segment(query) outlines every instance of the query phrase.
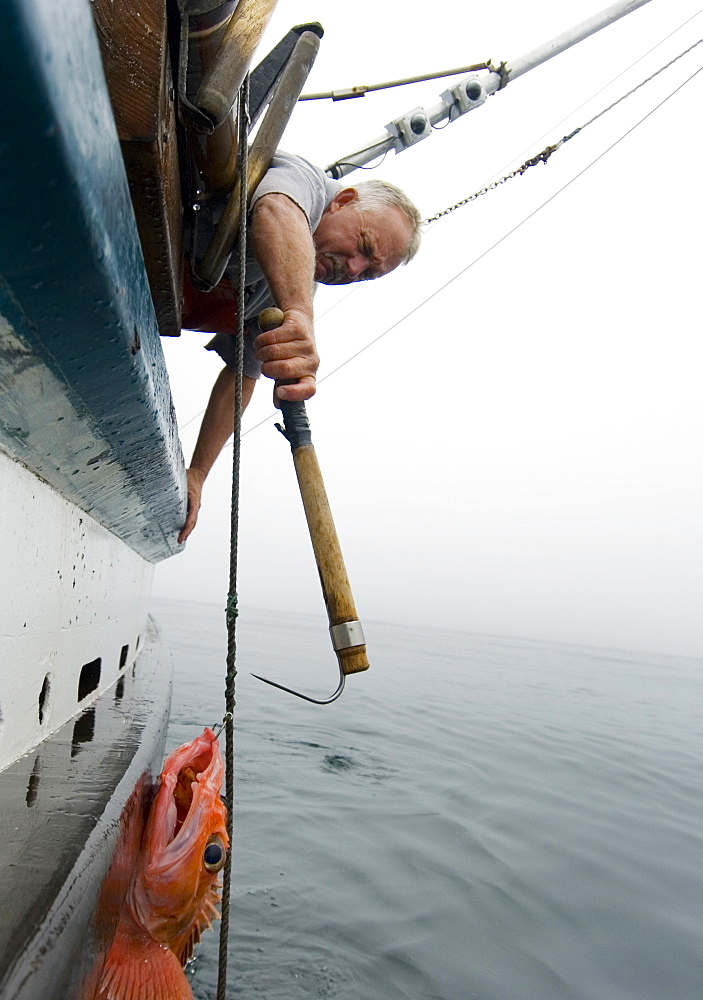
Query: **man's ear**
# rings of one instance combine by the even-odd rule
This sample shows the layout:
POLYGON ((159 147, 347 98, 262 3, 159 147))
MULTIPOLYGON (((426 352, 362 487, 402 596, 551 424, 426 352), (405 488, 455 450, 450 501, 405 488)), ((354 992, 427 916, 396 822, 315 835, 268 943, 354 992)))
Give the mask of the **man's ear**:
POLYGON ((342 189, 336 193, 328 208, 333 211, 346 205, 354 202, 359 197, 357 189, 353 187, 348 187, 342 189))

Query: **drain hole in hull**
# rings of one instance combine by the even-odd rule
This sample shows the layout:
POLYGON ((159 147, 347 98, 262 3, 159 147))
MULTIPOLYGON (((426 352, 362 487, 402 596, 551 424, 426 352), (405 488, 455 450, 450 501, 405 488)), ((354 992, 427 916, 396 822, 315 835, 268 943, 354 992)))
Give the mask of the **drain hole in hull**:
POLYGON ((44 720, 47 706, 47 702, 50 689, 49 673, 44 678, 38 701, 38 714, 39 724, 42 725, 44 720))

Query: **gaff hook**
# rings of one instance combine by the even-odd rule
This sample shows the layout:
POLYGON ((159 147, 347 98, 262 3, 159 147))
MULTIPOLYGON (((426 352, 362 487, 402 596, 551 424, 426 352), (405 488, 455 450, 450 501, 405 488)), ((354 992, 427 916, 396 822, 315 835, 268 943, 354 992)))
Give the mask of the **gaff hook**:
MULTIPOLYGON (((297 477, 327 610, 332 644, 339 662, 340 680, 336 691, 328 698, 320 700, 308 696, 258 675, 253 675, 268 684, 315 704, 329 704, 338 698, 343 691, 346 675, 369 669, 362 626, 358 619, 350 586, 320 469, 312 443, 310 429, 304 403, 281 401, 284 426, 276 425, 290 443, 297 477)), ((284 323, 284 315, 279 309, 266 309, 259 315, 259 325, 263 331, 275 329, 284 323)))
POLYGON ((345 676, 340 665, 340 677, 338 686, 336 690, 332 695, 325 699, 317 699, 294 690, 281 684, 256 674, 251 675, 270 685, 304 700, 319 705, 325 705, 334 702, 341 694, 344 688, 345 682, 345 676))
POLYGON ((353 672, 357 672, 368 668, 363 630, 360 622, 356 620, 330 626, 330 634, 333 647, 338 657, 340 677, 338 687, 332 695, 325 699, 316 699, 296 691, 286 686, 255 674, 253 676, 266 683, 312 703, 321 705, 330 704, 338 698, 344 689, 346 675, 353 672))

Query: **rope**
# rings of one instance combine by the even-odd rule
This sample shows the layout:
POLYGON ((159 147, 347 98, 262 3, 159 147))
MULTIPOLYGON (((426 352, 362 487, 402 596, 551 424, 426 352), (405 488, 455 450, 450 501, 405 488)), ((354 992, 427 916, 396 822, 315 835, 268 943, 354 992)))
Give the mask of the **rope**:
POLYGON ((546 147, 541 152, 527 160, 519 167, 485 186, 476 192, 429 218, 423 220, 423 225, 429 225, 502 185, 507 181, 519 175, 522 176, 529 168, 541 163, 546 163, 551 155, 565 143, 655 78, 702 43, 703 39, 700 39, 608 106, 599 112, 583 125, 577 128, 554 144, 546 147))
MULTIPOLYGON (((236 662, 236 622, 238 614, 237 581, 237 563, 239 520, 239 480, 241 445, 242 381, 244 334, 244 310, 247 220, 247 186, 243 179, 241 183, 238 280, 237 363, 235 383, 231 518, 229 591, 226 605, 227 647, 225 694, 226 713, 224 717, 226 774, 225 781, 225 793, 228 809, 227 826, 230 848, 228 852, 223 877, 217 993, 216 1000, 225 1000, 227 983, 227 961, 228 955, 234 796, 234 725, 236 662)), ((238 143, 238 175, 245 180, 247 173, 249 108, 249 79, 247 75, 240 90, 238 113, 239 132, 238 143)))

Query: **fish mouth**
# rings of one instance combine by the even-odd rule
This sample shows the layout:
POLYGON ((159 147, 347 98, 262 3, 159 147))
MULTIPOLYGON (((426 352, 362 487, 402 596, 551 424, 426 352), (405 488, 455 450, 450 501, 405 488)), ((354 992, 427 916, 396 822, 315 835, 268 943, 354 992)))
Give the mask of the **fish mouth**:
POLYGON ((206 839, 213 832, 219 833, 226 842, 226 808, 220 797, 224 768, 217 736, 207 727, 201 736, 173 751, 165 762, 150 819, 151 831, 152 861, 160 866, 159 857, 164 865, 169 865, 191 851, 201 840, 206 839))

